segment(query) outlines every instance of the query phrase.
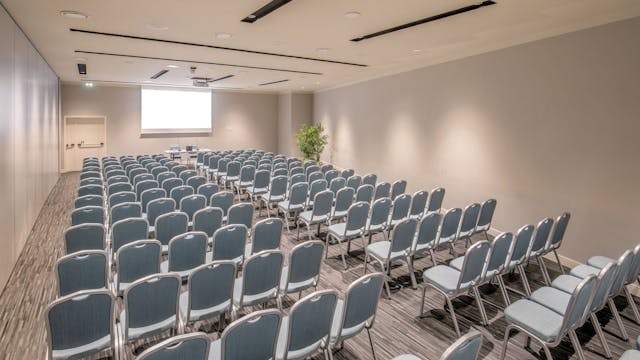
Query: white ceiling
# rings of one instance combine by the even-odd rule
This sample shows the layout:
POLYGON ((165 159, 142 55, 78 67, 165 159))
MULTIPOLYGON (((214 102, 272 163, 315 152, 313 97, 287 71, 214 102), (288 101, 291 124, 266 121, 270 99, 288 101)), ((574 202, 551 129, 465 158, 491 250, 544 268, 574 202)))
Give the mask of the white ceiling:
POLYGON ((271 0, 3 0, 1 1, 64 82, 90 81, 143 84, 152 75, 169 65, 179 66, 152 83, 183 86, 191 86, 189 66, 197 66, 196 75, 216 78, 229 75, 234 77, 213 84, 213 88, 234 88, 252 91, 314 91, 444 62, 632 17, 640 16, 640 0, 496 0, 497 4, 459 15, 356 43, 349 39, 482 1, 474 0, 294 0, 252 24, 239 21, 271 0), (363 67, 209 48, 70 32, 70 28, 162 39, 364 64, 369 66, 363 67), (193 61, 295 70, 323 74, 318 75, 193 63, 193 61), (173 59, 186 61, 170 61, 76 53, 76 50, 173 59), (60 15, 61 10, 75 10, 89 15, 89 19, 71 19, 60 15), (86 58, 88 76, 84 79, 78 74, 75 57, 86 58), (351 19, 343 15, 350 11, 358 11, 362 16, 351 19), (231 39, 217 39, 216 33, 232 33, 231 39), (291 81, 265 86, 258 84, 285 79, 291 81), (150 24, 166 26, 166 30, 149 29, 150 24))

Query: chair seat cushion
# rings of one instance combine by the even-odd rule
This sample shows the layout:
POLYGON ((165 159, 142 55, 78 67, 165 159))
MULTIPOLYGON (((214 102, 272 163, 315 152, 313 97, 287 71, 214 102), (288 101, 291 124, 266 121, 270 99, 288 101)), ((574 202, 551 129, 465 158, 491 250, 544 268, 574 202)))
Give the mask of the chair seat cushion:
POLYGON ((258 294, 250 295, 245 294, 242 300, 242 305, 240 302, 242 296, 243 286, 243 280, 241 276, 235 280, 233 301, 235 306, 239 307, 244 306, 248 306, 263 303, 272 298, 274 298, 277 292, 277 288, 270 289, 258 294))
POLYGON ((570 274, 576 277, 583 279, 590 275, 597 275, 601 269, 587 265, 581 264, 571 269, 570 274))
MULTIPOLYGON (((167 330, 177 328, 176 320, 176 316, 171 316, 166 319, 160 321, 153 324, 141 327, 129 327, 128 339, 129 341, 145 337, 148 337, 159 334, 167 330)), ((122 311, 120 315, 120 320, 121 332, 124 336, 125 332, 126 320, 126 311, 122 311)))
POLYGON ((407 256, 407 252, 401 251, 393 252, 389 254, 391 243, 392 242, 384 240, 386 241, 380 241, 367 245, 366 250, 365 248, 367 254, 383 262, 387 260, 391 261, 403 258, 407 256))
POLYGON ((420 358, 414 355, 408 354, 403 354, 393 358, 392 360, 421 360, 420 358))
POLYGON ((344 308, 344 300, 340 299, 336 302, 336 305, 330 334, 330 343, 335 345, 335 343, 342 340, 347 339, 356 335, 365 328, 365 322, 353 326, 349 328, 343 328, 340 334, 340 339, 338 339, 338 332, 340 331, 342 320, 344 308))
POLYGON ((361 231, 357 230, 350 230, 345 233, 346 227, 346 223, 339 223, 331 225, 328 229, 328 233, 334 237, 343 240, 359 236, 361 235, 361 231))
MULTIPOLYGON (((292 282, 288 283, 288 288, 286 291, 286 293, 293 293, 302 291, 312 287, 316 286, 315 277, 305 280, 297 282, 292 282)), ((284 266, 282 269, 280 284, 280 289, 281 293, 285 293, 285 287, 287 287, 289 272, 288 266, 284 266)))
POLYGON ((561 275, 556 277, 551 284, 551 286, 564 292, 568 293, 572 293, 582 280, 583 279, 570 275, 561 275))
POLYGON ((268 190, 266 187, 258 188, 252 187, 254 186, 249 186, 248 188, 247 186, 246 192, 253 195, 264 194, 268 192, 268 190))
POLYGON ((313 218, 313 222, 311 218, 313 213, 313 210, 305 211, 299 214, 299 219, 308 224, 316 224, 325 222, 328 218, 328 215, 317 216, 313 218))
POLYGON ((639 360, 640 358, 640 351, 632 349, 625 351, 619 359, 620 360, 639 360))
POLYGON ((559 335, 563 320, 563 316, 548 308, 531 300, 521 299, 508 306, 504 311, 505 318, 510 322, 528 331, 545 342, 553 342, 559 335))
POLYGON ((464 263, 465 257, 463 256, 459 256, 449 262, 449 266, 459 271, 462 271, 462 267, 464 263))
POLYGON ((277 206, 283 212, 291 211, 290 212, 296 211, 300 211, 304 208, 304 204, 295 204, 291 205, 288 199, 283 201, 279 202, 277 206))
POLYGON ((423 281, 431 284, 435 286, 441 290, 447 293, 451 293, 456 291, 460 275, 460 271, 448 266, 444 265, 438 265, 424 271, 423 276, 423 281))
POLYGON ((603 268, 610 263, 612 263, 616 261, 612 259, 604 256, 593 256, 587 260, 587 265, 601 269, 603 268))
POLYGON ((572 295, 559 289, 553 287, 549 287, 545 286, 538 289, 532 293, 529 299, 547 307, 561 315, 565 315, 571 296, 572 295))

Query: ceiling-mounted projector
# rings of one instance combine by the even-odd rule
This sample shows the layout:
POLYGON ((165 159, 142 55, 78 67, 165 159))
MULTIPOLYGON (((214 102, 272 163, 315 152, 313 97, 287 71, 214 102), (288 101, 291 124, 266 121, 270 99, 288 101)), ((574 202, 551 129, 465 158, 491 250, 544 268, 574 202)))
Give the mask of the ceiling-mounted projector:
POLYGON ((209 87, 209 82, 210 84, 211 79, 207 78, 202 78, 194 77, 190 79, 194 80, 193 81, 193 86, 196 87, 209 87))

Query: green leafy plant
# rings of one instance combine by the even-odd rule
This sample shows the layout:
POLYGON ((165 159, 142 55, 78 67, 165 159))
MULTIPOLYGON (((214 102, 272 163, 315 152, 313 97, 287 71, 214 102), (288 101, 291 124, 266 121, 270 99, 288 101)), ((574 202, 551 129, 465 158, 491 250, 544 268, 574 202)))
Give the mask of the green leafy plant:
POLYGON ((296 135, 296 139, 300 150, 304 155, 305 160, 311 160, 320 161, 320 155, 324 149, 324 148, 327 143, 328 135, 323 134, 324 130, 322 124, 318 124, 310 126, 309 127, 305 123, 296 135))

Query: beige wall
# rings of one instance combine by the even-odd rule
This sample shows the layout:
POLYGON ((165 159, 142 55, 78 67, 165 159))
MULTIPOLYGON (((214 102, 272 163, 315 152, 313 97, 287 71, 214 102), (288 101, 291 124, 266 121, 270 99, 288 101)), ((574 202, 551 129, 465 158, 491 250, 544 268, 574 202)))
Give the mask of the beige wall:
POLYGON ((288 93, 279 95, 278 100, 278 152, 290 156, 300 157, 302 155, 298 148, 296 141, 295 136, 303 124, 311 124, 313 121, 313 94, 302 94, 288 93))
POLYGON ((89 89, 79 85, 65 84, 62 88, 62 116, 107 116, 107 150, 109 154, 118 155, 127 154, 158 153, 163 151, 173 144, 187 145, 196 144, 202 148, 223 149, 258 148, 267 151, 276 151, 278 146, 277 138, 278 114, 278 95, 229 92, 212 92, 212 103, 213 130, 211 134, 197 137, 166 135, 140 137, 140 87, 97 86, 89 89))
POLYGON ((640 241, 636 226, 640 212, 640 169, 638 165, 640 124, 640 18, 628 20, 456 61, 317 93, 314 102, 315 121, 326 125, 331 141, 322 159, 344 167, 353 167, 360 173, 375 172, 384 180, 407 179, 411 192, 421 188, 430 189, 440 185, 446 187, 445 207, 460 207, 492 197, 498 200, 494 226, 503 230, 513 231, 523 224, 536 222, 546 216, 556 216, 567 209, 573 216, 561 254, 580 261, 593 254, 616 255, 640 241))
POLYGON ((2 232, 0 241, 0 290, 4 286, 29 234, 37 216, 50 191, 58 179, 58 78, 6 12, 0 5, 0 228, 2 232))

